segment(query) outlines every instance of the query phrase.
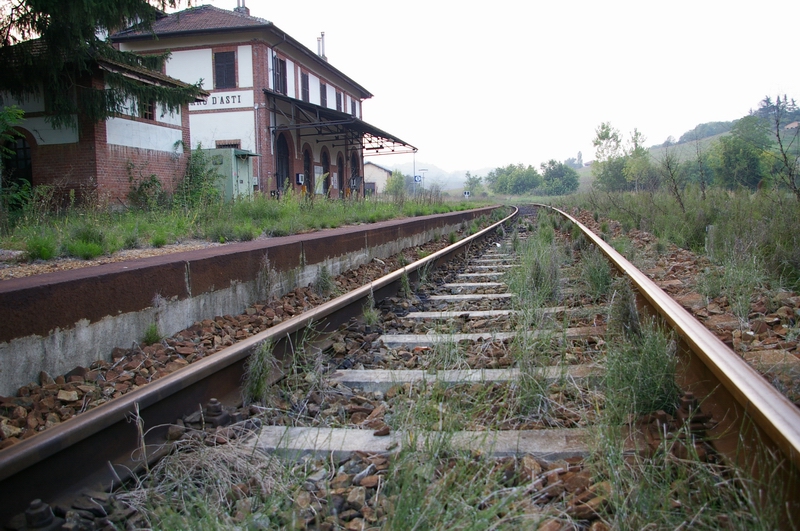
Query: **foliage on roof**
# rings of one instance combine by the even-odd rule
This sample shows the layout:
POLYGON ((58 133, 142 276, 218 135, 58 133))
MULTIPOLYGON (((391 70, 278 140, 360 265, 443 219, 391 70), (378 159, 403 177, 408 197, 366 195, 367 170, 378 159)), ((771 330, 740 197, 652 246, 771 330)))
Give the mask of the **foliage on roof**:
POLYGON ((171 81, 160 73, 168 54, 145 56, 117 50, 103 36, 118 28, 137 24, 142 29, 149 29, 164 13, 158 9, 177 6, 179 0, 84 0, 77 2, 58 0, 18 0, 0 11, 0 68, 3 72, 0 82, 0 90, 9 93, 17 99, 25 99, 42 93, 50 122, 56 127, 73 126, 78 110, 93 121, 100 121, 124 111, 130 99, 159 102, 165 110, 175 111, 183 104, 194 101, 203 93, 200 86, 171 81), (117 66, 105 69, 103 84, 92 83, 92 78, 101 64, 117 66), (128 75, 138 71, 142 76, 128 75))

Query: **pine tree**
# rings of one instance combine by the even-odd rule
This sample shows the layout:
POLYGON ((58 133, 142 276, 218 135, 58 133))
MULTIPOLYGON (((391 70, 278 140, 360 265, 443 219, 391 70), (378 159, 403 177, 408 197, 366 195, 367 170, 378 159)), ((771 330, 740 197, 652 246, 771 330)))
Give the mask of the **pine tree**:
POLYGON ((74 124, 74 116, 78 110, 95 122, 125 111, 128 101, 158 101, 164 110, 174 111, 181 105, 195 100, 201 89, 199 85, 142 83, 122 74, 119 70, 138 71, 145 77, 160 72, 168 54, 147 56, 116 50, 105 37, 110 32, 137 24, 148 31, 166 7, 176 7, 180 0, 11 0, 0 7, 0 63, 0 92, 4 91, 19 99, 38 94, 42 88, 50 122, 56 127, 74 124), (106 69, 104 80, 106 87, 92 86, 92 74, 100 63, 124 67, 106 69))

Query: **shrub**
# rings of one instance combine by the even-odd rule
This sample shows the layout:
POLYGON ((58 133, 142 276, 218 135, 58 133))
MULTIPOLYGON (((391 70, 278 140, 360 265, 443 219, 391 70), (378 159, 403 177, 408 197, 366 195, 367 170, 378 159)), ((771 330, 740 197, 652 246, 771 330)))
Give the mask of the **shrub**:
POLYGON ((202 146, 198 144, 197 148, 191 152, 185 174, 178 186, 174 198, 179 205, 185 208, 190 207, 205 206, 219 202, 222 198, 222 194, 218 186, 221 176, 214 167, 210 164, 208 155, 202 150, 202 146))
POLYGON ((132 171, 134 166, 130 163, 128 167, 129 173, 130 190, 128 193, 129 204, 133 207, 145 210, 151 210, 157 208, 160 204, 164 204, 166 200, 166 195, 162 188, 162 184, 157 175, 153 174, 147 177, 135 182, 132 171))

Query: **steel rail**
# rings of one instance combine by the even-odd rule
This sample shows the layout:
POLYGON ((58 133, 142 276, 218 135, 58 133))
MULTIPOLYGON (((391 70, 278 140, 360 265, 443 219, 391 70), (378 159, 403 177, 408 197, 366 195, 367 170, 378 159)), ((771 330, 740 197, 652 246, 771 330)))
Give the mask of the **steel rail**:
MULTIPOLYGON (((33 499, 41 499, 48 503, 58 502, 87 488, 107 488, 127 479, 145 460, 135 457, 140 450, 137 420, 146 428, 145 447, 162 450, 149 455, 151 461, 166 450, 166 429, 178 418, 190 413, 213 398, 236 400, 244 372, 244 362, 249 355, 266 342, 272 342, 277 359, 284 362, 285 354, 308 326, 318 330, 337 326, 353 316, 361 314, 363 302, 372 293, 377 301, 398 291, 403 276, 417 274, 421 268, 441 265, 458 253, 466 253, 470 246, 494 232, 499 226, 515 218, 519 212, 516 208, 509 216, 474 234, 365 285, 283 322, 151 383, 0 451, 0 490, 3 494, 0 506, 0 526, 25 510, 33 499)), ((281 377, 273 374, 271 383, 281 377)))
POLYGON ((566 212, 546 205, 536 205, 550 208, 576 224, 587 238, 600 248, 619 270, 629 277, 639 292, 682 338, 744 410, 778 447, 784 455, 796 468, 800 469, 800 410, 685 309, 601 238, 566 212))

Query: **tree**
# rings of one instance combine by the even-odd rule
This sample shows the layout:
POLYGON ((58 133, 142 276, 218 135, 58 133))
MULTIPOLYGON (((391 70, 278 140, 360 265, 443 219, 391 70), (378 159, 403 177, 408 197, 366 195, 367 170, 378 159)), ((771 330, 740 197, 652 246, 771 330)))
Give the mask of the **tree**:
POLYGON ((632 186, 636 192, 644 188, 658 188, 658 182, 657 177, 650 163, 650 153, 644 145, 646 139, 643 134, 635 128, 631 134, 629 144, 625 151, 625 161, 623 172, 625 178, 632 186))
POLYGON ((15 152, 9 148, 8 144, 15 140, 20 134, 13 128, 22 122, 24 113, 19 107, 12 105, 12 106, 0 108, 0 164, 3 159, 12 156, 15 152))
POLYGON ((482 177, 478 176, 472 176, 468 170, 465 175, 465 190, 470 191, 472 195, 477 195, 484 191, 483 190, 482 177))
POLYGON ((667 187, 670 192, 677 200, 682 213, 686 214, 686 211, 682 195, 682 191, 685 184, 685 174, 680 160, 674 150, 670 149, 670 146, 666 145, 663 158, 659 162, 659 171, 661 175, 661 181, 666 183, 667 187))
POLYGON ((79 110, 93 121, 100 121, 124 111, 132 99, 139 101, 158 101, 165 110, 174 111, 183 104, 193 101, 201 92, 200 84, 176 87, 140 83, 116 72, 107 71, 104 78, 107 87, 92 86, 91 76, 99 60, 103 61, 160 72, 168 54, 146 56, 116 50, 109 41, 99 36, 137 23, 143 30, 150 30, 161 9, 178 6, 180 0, 89 0, 75 1, 53 0, 11 0, 4 3, 0 15, 0 68, 4 74, 0 79, 0 91, 5 91, 20 100, 42 92, 49 112, 48 120, 56 127, 74 124, 74 116, 79 110))
POLYGON ((551 159, 546 163, 541 164, 543 183, 542 187, 545 195, 566 195, 574 192, 578 189, 579 183, 579 177, 576 171, 566 164, 551 159))
POLYGON ((763 156, 770 144, 764 121, 756 115, 750 115, 736 121, 731 130, 731 135, 720 138, 719 142, 716 147, 716 164, 714 170, 717 183, 730 189, 741 186, 755 190, 766 176, 763 156))
POLYGON ((625 165, 625 155, 621 136, 619 131, 607 122, 603 122, 596 130, 596 135, 593 141, 596 161, 592 166, 592 173, 595 178, 595 185, 600 189, 606 191, 625 191, 631 188, 624 173, 625 165))
POLYGON ((406 194, 406 180, 404 175, 398 170, 394 170, 387 180, 385 191, 388 195, 392 196, 393 201, 398 204, 402 204, 404 202, 406 194))
POLYGON ((14 155, 14 151, 8 146, 22 135, 14 128, 23 121, 23 111, 15 106, 0 108, 0 232, 5 233, 9 230, 9 213, 22 207, 29 198, 30 185, 27 181, 15 179, 13 170, 5 167, 4 160, 14 155))
POLYGON ((774 148, 769 151, 770 173, 777 184, 787 187, 800 202, 800 144, 798 120, 800 116, 800 111, 794 99, 789 100, 785 94, 782 101, 779 95, 774 102, 767 96, 762 101, 757 112, 767 123, 774 142, 774 148))
POLYGON ((505 167, 500 167, 493 170, 486 176, 486 181, 492 192, 499 194, 522 195, 540 186, 542 179, 536 169, 529 165, 527 167, 522 164, 511 164, 505 167))

